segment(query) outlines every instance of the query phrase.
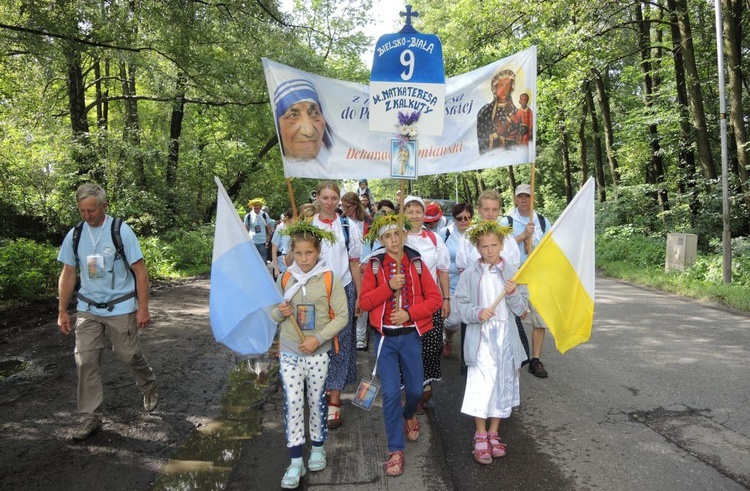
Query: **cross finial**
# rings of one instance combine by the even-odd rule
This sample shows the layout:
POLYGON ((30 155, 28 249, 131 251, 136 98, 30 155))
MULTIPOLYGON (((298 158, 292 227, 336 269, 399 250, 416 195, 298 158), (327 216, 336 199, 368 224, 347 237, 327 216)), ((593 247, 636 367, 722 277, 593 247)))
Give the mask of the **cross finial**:
POLYGON ((401 31, 402 32, 414 32, 411 21, 413 17, 418 17, 419 13, 416 11, 412 11, 412 6, 409 4, 405 5, 406 12, 400 12, 400 17, 406 17, 405 24, 401 31))

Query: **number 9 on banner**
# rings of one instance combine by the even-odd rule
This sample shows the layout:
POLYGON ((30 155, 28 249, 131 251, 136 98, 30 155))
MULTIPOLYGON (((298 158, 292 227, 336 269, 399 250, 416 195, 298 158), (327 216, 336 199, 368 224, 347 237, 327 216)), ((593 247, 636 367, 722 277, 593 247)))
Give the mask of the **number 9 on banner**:
POLYGON ((405 81, 409 81, 411 79, 414 72, 414 68, 415 58, 413 52, 408 49, 401 52, 400 57, 401 65, 405 67, 405 71, 401 73, 401 79, 405 81))

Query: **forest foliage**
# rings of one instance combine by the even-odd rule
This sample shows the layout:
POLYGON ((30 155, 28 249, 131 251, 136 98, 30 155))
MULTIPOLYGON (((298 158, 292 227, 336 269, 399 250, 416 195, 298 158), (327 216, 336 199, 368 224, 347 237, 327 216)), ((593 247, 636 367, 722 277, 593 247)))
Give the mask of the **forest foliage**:
MULTIPOLYGON (((266 57, 303 70, 343 80, 367 83, 369 73, 360 54, 375 42, 361 31, 371 15, 369 1, 295 0, 292 12, 285 12, 277 1, 135 0, 10 0, 0 3, 0 202, 2 238, 16 239, 31 220, 39 233, 30 236, 56 244, 77 219, 72 190, 83 181, 94 180, 104 185, 110 195, 111 213, 125 218, 144 239, 169 240, 212 223, 216 194, 213 176, 219 176, 240 211, 251 197, 263 196, 276 217, 290 204, 260 59, 266 57)), ((410 2, 421 14, 413 23, 419 31, 438 34, 443 44, 446 76, 461 74, 536 44, 538 51, 536 208, 555 219, 589 175, 597 178, 598 231, 625 227, 640 236, 663 238, 667 232, 696 232, 703 252, 711 252, 722 235, 721 160, 717 51, 713 3, 700 0, 644 0, 585 2, 497 0, 415 0, 410 2)), ((740 0, 721 0, 727 101, 729 206, 731 236, 740 239, 750 232, 747 131, 748 95, 748 4, 740 0)), ((511 188, 530 179, 530 165, 421 178, 410 184, 413 193, 472 202, 486 187, 502 190, 506 208, 512 206, 511 188)), ((315 182, 292 179, 297 204, 307 201, 315 182)), ((396 182, 371 182, 377 198, 395 195, 396 182)))

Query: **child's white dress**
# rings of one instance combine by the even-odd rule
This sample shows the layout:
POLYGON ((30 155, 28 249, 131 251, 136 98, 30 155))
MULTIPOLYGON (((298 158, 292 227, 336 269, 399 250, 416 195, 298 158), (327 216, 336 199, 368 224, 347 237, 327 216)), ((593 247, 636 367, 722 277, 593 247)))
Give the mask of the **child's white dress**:
MULTIPOLYGON (((495 309, 495 315, 489 320, 481 324, 481 337, 477 357, 477 365, 468 367, 465 393, 461 412, 478 418, 509 418, 513 407, 520 405, 520 382, 519 371, 514 368, 514 363, 509 341, 510 329, 516 329, 515 320, 512 314, 508 311, 504 298, 495 309)), ((479 290, 481 308, 488 308, 504 290, 504 286, 507 279, 496 266, 481 264, 483 271, 479 290)))

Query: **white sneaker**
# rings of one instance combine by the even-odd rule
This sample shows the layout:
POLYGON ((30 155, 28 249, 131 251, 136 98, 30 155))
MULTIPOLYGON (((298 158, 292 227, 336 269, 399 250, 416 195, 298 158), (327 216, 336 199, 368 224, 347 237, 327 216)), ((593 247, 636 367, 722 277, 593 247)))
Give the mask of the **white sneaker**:
POLYGON ((82 420, 76 428, 72 431, 71 435, 72 439, 77 440, 83 440, 87 438, 96 431, 101 428, 101 418, 94 416, 87 416, 82 420))
POLYGON ((145 411, 150 412, 154 410, 158 405, 159 399, 157 391, 154 389, 149 392, 145 393, 143 401, 145 411))

